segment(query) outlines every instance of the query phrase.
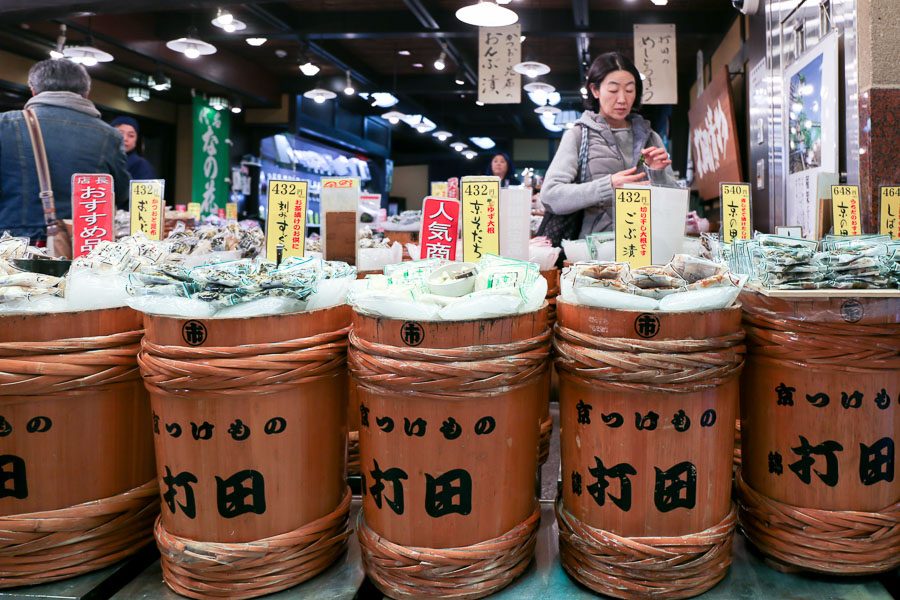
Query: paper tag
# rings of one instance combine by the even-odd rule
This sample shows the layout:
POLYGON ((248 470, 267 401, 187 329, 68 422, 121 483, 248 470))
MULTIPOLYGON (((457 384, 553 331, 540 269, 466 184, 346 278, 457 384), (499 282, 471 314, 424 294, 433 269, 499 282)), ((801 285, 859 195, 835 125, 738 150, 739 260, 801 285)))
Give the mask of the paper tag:
POLYGON ((426 197, 423 203, 423 220, 419 238, 420 242, 420 259, 438 258, 452 261, 456 260, 459 225, 459 218, 461 209, 459 201, 440 197, 426 197))
POLYGON ((266 255, 268 260, 275 261, 277 256, 277 247, 280 243, 284 248, 282 258, 303 257, 305 250, 305 237, 307 214, 307 198, 309 182, 305 180, 299 181, 291 181, 269 180, 266 231, 266 255))
POLYGON ((862 234, 859 206, 859 187, 855 185, 832 185, 832 206, 833 228, 834 235, 843 236, 853 236, 862 234))
POLYGON ((164 217, 164 180, 160 179, 152 180, 131 180, 130 185, 130 235, 140 232, 144 233, 148 239, 156 241, 161 240, 164 227, 163 221, 164 217))
POLYGON ((750 183, 720 183, 721 220, 723 241, 729 244, 736 240, 752 240, 752 209, 750 183))
POLYGON ((201 219, 202 204, 200 203, 192 202, 187 204, 187 213, 199 223, 201 219))
POLYGON ((449 198, 449 189, 448 182, 431 182, 431 196, 438 198, 449 198))
POLYGON ((500 182, 498 177, 476 177, 462 177, 461 187, 462 197, 464 261, 473 262, 478 260, 485 254, 499 255, 500 244, 499 229, 499 204, 500 182))
POLYGON ((72 174, 73 258, 87 255, 100 241, 114 241, 114 218, 115 210, 113 177, 107 174, 77 174, 72 174))
POLYGON ((233 221, 237 221, 238 217, 238 207, 237 203, 233 202, 227 202, 225 208, 226 220, 233 221))
POLYGON ((796 226, 776 226, 776 235, 780 236, 798 238, 802 238, 802 227, 796 226))
POLYGON ((880 194, 880 208, 879 233, 885 235, 891 235, 892 239, 900 239, 900 186, 882 186, 880 194))
POLYGON ((616 217, 615 230, 615 256, 617 262, 627 262, 633 267, 644 267, 652 264, 651 201, 651 191, 648 187, 644 189, 615 189, 615 213, 616 217))
POLYGON ((448 180, 448 198, 455 199, 459 199, 459 178, 454 177, 448 180))

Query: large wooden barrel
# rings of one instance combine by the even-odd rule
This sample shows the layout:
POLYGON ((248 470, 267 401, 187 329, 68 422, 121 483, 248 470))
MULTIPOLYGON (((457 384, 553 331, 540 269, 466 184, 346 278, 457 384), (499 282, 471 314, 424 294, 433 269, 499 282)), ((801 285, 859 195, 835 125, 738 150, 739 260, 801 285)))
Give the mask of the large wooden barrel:
POLYGON ((349 359, 352 376, 357 381, 361 415, 360 436, 361 467, 364 479, 363 513, 357 528, 367 573, 377 587, 391 598, 436 597, 481 598, 505 586, 523 571, 533 556, 539 513, 534 485, 540 417, 547 390, 550 338, 545 308, 532 313, 501 318, 456 322, 414 322, 355 314, 349 359))
POLYGON ((212 588, 230 597, 255 597, 290 587, 325 570, 345 549, 350 496, 345 479, 347 427, 347 401, 346 348, 350 314, 346 305, 322 310, 265 317, 225 319, 188 319, 149 315, 145 316, 146 334, 138 361, 152 402, 158 478, 164 504, 155 531, 166 583, 179 594, 199 597, 212 588))
POLYGON ((861 574, 887 571, 900 566, 900 478, 895 476, 895 440, 900 427, 900 298, 773 298, 750 290, 741 294, 749 351, 741 392, 742 468, 737 477, 742 527, 751 541, 775 563, 830 574, 861 574))
POLYGON ((562 564, 572 577, 597 592, 620 598, 651 597, 681 598, 695 596, 717 584, 727 572, 736 517, 731 502, 734 423, 738 408, 738 376, 744 359, 739 308, 683 313, 647 313, 580 306, 560 301, 554 344, 560 381, 561 452, 563 484, 557 507, 562 564))
POLYGON ((70 313, 0 316, 0 588, 37 584, 71 577, 107 566, 151 543, 152 522, 158 512, 158 494, 154 473, 150 407, 140 378, 136 359, 143 328, 141 315, 128 308, 121 308, 70 313))

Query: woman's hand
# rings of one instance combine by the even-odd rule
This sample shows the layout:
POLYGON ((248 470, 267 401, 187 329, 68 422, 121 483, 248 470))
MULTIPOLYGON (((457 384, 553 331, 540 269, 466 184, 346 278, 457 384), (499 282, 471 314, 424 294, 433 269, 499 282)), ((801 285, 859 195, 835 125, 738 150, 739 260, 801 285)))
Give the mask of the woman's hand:
POLYGON ((616 173, 611 176, 611 185, 613 189, 619 188, 628 183, 643 183, 647 182, 647 176, 645 171, 637 172, 638 168, 634 166, 633 168, 621 171, 616 173))
POLYGON ((660 170, 665 168, 672 164, 667 151, 663 148, 657 147, 650 147, 642 150, 641 153, 648 168, 655 170, 660 170))

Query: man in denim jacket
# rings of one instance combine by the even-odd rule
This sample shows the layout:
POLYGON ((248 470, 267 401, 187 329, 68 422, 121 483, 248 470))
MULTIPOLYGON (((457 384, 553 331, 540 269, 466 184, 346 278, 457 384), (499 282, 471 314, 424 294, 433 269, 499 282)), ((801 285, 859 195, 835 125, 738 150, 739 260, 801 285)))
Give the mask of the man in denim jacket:
MULTIPOLYGON (((37 115, 45 145, 54 193, 57 218, 71 219, 71 178, 74 173, 107 173, 114 177, 116 206, 127 209, 128 201, 129 178, 121 133, 100 119, 100 113, 87 98, 91 83, 90 76, 82 66, 64 59, 43 61, 34 65, 29 72, 28 81, 33 96, 26 104, 26 108, 32 108, 37 115)), ((0 233, 7 230, 15 236, 27 236, 34 240, 45 237, 45 226, 39 186, 32 146, 22 111, 11 111, 0 115, 0 233)))

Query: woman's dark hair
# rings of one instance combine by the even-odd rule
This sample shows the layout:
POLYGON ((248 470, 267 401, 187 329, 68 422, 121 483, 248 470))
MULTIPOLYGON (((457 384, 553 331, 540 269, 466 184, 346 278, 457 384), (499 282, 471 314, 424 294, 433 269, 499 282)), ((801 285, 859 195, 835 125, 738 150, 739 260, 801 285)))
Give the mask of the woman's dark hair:
POLYGON ((498 156, 503 157, 507 164, 507 168, 506 179, 511 179, 514 175, 514 169, 513 164, 509 155, 505 152, 499 151, 501 152, 495 152, 491 154, 491 157, 487 164, 486 171, 486 175, 493 175, 492 168, 492 163, 494 159, 498 156))
POLYGON ((634 76, 635 81, 636 97, 631 111, 640 110, 643 93, 642 79, 639 72, 632 61, 624 55, 618 52, 609 52, 598 56, 591 65, 587 73, 585 86, 588 90, 588 97, 584 100, 585 108, 594 112, 599 112, 599 102, 590 92, 591 84, 599 88, 603 80, 612 72, 621 70, 626 71, 634 76))

